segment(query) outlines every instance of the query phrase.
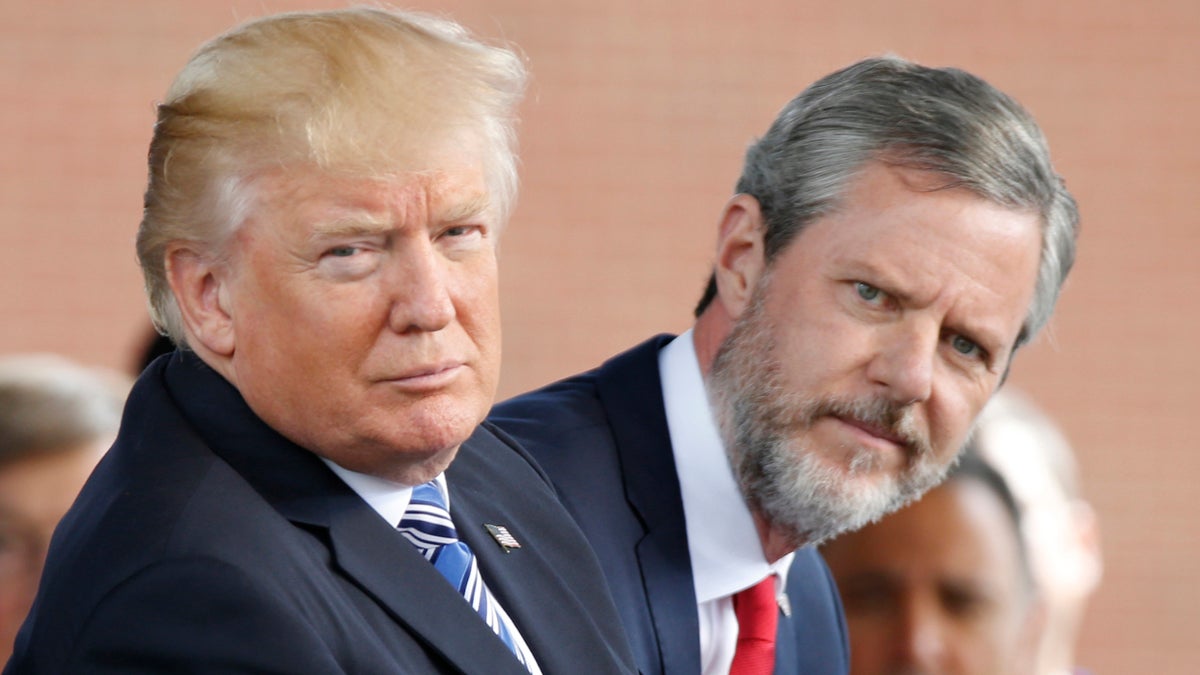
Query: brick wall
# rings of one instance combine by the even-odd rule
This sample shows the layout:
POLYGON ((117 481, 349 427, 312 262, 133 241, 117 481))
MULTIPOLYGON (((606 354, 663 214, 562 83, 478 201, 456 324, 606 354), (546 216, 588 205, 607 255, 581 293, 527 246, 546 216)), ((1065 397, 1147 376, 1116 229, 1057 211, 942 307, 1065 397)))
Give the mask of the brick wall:
MULTIPOLYGON (((1086 487, 1102 518, 1107 569, 1081 644, 1082 661, 1103 673, 1194 673, 1200 665, 1194 629, 1200 619, 1200 530, 1192 519, 1200 508, 1193 477, 1200 468, 1192 416, 1200 399, 1198 222, 1196 179, 1200 176, 1200 6, 1190 0, 1013 2, 762 1, 751 3, 689 1, 423 0, 411 4, 449 14, 485 35, 511 39, 527 53, 535 77, 523 114, 523 194, 502 251, 506 365, 501 394, 508 395, 586 367, 654 332, 682 330, 708 270, 718 212, 731 191, 746 143, 765 128, 780 105, 818 76, 862 56, 891 51, 933 65, 958 65, 983 76, 1026 103, 1047 131, 1058 166, 1083 207, 1084 231, 1079 262, 1048 335, 1021 356, 1012 378, 1055 415, 1080 450, 1086 487)), ((194 46, 242 17, 331 4, 263 0, 0 1, 0 352, 50 350, 109 366, 128 367, 148 328, 133 251, 154 104, 194 46)))

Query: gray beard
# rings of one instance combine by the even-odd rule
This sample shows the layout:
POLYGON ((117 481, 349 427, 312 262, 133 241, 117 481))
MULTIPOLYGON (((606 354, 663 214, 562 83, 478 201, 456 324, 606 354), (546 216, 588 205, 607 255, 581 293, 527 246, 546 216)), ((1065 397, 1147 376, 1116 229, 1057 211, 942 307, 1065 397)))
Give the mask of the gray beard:
POLYGON ((884 399, 807 398, 786 389, 773 338, 774 328, 763 308, 761 284, 747 309, 719 349, 707 381, 709 397, 733 469, 747 503, 769 522, 770 526, 796 542, 817 544, 845 531, 857 529, 910 502, 941 481, 950 466, 939 466, 926 437, 915 427, 912 408, 884 399), (872 474, 877 470, 878 456, 869 448, 843 448, 851 457, 848 467, 838 464, 807 444, 807 432, 818 419, 832 415, 853 418, 884 426, 906 442, 909 462, 900 475, 872 474))

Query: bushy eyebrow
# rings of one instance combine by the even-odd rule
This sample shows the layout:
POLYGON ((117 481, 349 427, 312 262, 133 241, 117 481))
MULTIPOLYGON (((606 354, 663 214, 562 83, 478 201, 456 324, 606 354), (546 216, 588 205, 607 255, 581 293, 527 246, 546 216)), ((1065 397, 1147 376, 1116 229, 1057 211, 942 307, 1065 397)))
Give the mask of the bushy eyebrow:
POLYGON ((310 238, 317 239, 377 235, 384 233, 392 227, 389 220, 367 211, 357 211, 352 214, 345 214, 328 221, 321 222, 314 226, 310 238))
POLYGON ((901 304, 911 303, 913 300, 910 293, 900 288, 894 276, 876 265, 868 261, 854 261, 845 264, 843 276, 865 283, 883 292, 901 304))
MULTIPOLYGON (((320 222, 314 226, 311 238, 331 238, 378 235, 386 232, 394 227, 390 218, 383 214, 363 209, 347 209, 336 217, 320 222)), ((447 206, 445 211, 439 214, 431 226, 441 223, 457 223, 474 219, 487 212, 490 206, 490 200, 483 194, 464 200, 458 200, 447 206)))
POLYGON ((471 220, 486 212, 492 204, 486 194, 477 194, 468 199, 460 200, 448 206, 445 212, 438 217, 441 222, 453 223, 471 220))

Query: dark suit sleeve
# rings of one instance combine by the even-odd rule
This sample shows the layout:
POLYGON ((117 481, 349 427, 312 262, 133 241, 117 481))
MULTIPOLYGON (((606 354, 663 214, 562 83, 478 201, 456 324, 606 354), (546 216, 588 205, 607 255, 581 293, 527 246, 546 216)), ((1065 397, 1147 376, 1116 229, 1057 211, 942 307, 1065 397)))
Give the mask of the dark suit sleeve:
POLYGON ((85 625, 62 672, 81 673, 300 673, 343 673, 317 630, 306 622, 303 612, 270 596, 263 583, 233 565, 206 557, 163 561, 145 569, 116 587, 99 603, 85 625))

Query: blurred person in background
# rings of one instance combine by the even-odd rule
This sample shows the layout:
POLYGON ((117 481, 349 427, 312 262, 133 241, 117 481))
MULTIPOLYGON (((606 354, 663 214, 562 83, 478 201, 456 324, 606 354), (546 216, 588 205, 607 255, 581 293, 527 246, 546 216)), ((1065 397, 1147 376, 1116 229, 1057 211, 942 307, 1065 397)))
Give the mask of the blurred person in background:
POLYGON ((1004 476, 1022 513, 1022 527, 1033 575, 1046 615, 1039 642, 1036 665, 1030 672, 1040 675, 1066 675, 1086 673, 1075 666, 1075 645, 1089 599, 1100 583, 1103 568, 1098 521, 1094 510, 1083 498, 1076 458, 1066 438, 1050 418, 1021 393, 1006 386, 987 404, 976 426, 973 443, 980 453, 1004 476))
POLYGON ((16 634, 33 601, 53 530, 71 505, 91 471, 116 436, 130 382, 115 372, 82 366, 64 358, 48 354, 11 355, 0 358, 0 663, 8 660, 16 634))
POLYGON ((1020 513, 1001 475, 970 449, 945 480, 919 500, 871 525, 835 538, 820 547, 841 592, 849 629, 852 675, 1030 675, 1042 613, 1020 530, 1020 513))

